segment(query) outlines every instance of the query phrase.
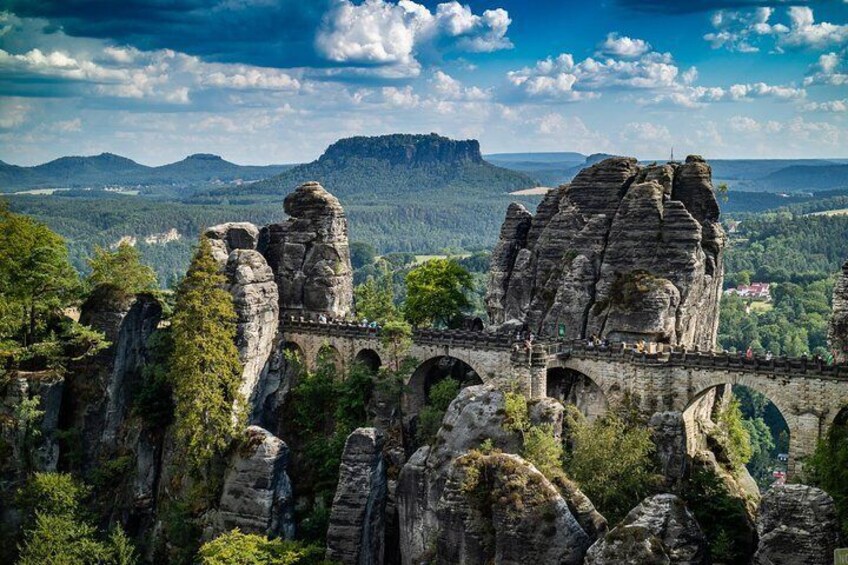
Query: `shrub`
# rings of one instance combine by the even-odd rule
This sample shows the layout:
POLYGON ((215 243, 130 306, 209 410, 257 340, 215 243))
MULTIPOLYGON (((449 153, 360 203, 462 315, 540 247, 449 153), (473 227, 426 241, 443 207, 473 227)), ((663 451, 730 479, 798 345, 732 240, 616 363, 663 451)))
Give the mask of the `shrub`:
POLYGON ((324 551, 321 547, 306 545, 296 541, 273 539, 254 534, 245 534, 236 529, 221 535, 215 539, 204 544, 199 550, 199 564, 204 565, 313 565, 324 563, 323 556, 324 551))

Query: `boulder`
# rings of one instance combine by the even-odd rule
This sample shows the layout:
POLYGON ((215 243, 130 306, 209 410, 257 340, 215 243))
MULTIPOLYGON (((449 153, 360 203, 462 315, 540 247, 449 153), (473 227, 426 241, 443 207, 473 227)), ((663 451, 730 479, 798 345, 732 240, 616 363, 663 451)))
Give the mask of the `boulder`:
POLYGON ((358 428, 347 437, 341 460, 338 486, 333 500, 327 537, 327 560, 348 565, 381 565, 384 561, 385 511, 387 492, 386 464, 382 454, 385 438, 377 428, 358 428))
POLYGON ((219 264, 225 264, 231 252, 236 249, 255 250, 258 243, 260 230, 253 224, 246 222, 229 222, 208 228, 204 234, 209 241, 212 248, 213 256, 219 264))
POLYGON ((439 563, 496 564, 550 563, 580 565, 591 540, 577 522, 557 489, 532 465, 517 455, 502 453, 488 454, 472 453, 459 458, 450 473, 437 507, 437 515, 440 527, 437 539, 435 561, 439 563))
POLYGON ((230 253, 226 266, 226 274, 237 317, 237 335, 236 340, 243 369, 239 390, 251 408, 256 401, 258 394, 257 385, 272 353, 279 322, 279 302, 277 286, 274 280, 274 275, 263 256, 255 250, 235 249, 230 253))
POLYGON ((566 338, 584 338, 594 334, 616 340, 645 340, 712 349, 717 332, 717 312, 723 276, 722 262, 725 236, 718 222, 718 205, 712 188, 710 166, 696 157, 683 164, 675 163, 641 168, 633 158, 616 157, 601 161, 581 171, 570 184, 548 192, 531 219, 524 210, 512 204, 508 211, 493 258, 485 302, 495 331, 527 324, 537 334, 549 333, 563 325, 566 338))
POLYGON ((648 564, 689 565, 706 565, 709 561, 707 543, 699 525, 683 500, 672 494, 660 494, 645 499, 637 507, 630 511, 620 524, 613 529, 602 539, 594 543, 586 553, 585 565, 644 565, 648 564))
POLYGON ((244 432, 239 447, 233 454, 224 477, 223 489, 214 525, 215 535, 238 527, 242 532, 281 537, 291 539, 294 535, 294 510, 291 483, 286 473, 289 451, 284 442, 259 426, 249 426, 244 432))
POLYGON ((328 192, 318 182, 309 182, 301 185, 284 199, 284 208, 289 217, 284 223, 271 225, 264 229, 259 247, 273 270, 279 290, 280 312, 283 317, 324 314, 330 317, 342 318, 353 311, 353 282, 348 237, 348 223, 343 209, 337 198, 328 192))
POLYGON ((759 542, 754 558, 754 565, 788 565, 792 564, 817 565, 829 565, 833 563, 834 551, 839 545, 839 523, 833 499, 825 492, 817 488, 799 484, 777 485, 768 490, 761 499, 757 524, 759 542))

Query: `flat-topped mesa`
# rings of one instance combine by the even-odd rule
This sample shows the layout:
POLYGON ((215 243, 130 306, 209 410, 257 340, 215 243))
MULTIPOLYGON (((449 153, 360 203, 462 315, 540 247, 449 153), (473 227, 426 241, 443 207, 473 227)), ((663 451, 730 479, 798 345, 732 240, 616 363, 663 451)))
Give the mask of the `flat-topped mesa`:
POLYGON ((289 217, 285 222, 268 226, 262 230, 259 247, 274 272, 279 291, 280 316, 324 314, 331 317, 343 318, 353 311, 353 280, 348 237, 348 223, 343 209, 337 198, 328 192, 318 182, 308 182, 301 185, 284 199, 284 208, 289 217))
POLYGON ((712 187, 710 166, 699 156, 689 156, 685 162, 641 167, 634 158, 611 157, 582 170, 571 183, 548 192, 533 217, 520 207, 511 206, 494 251, 486 301, 490 319, 494 330, 512 331, 524 326, 541 335, 559 335, 566 338, 605 337, 615 340, 645 340, 710 349, 714 346, 718 324, 718 311, 723 275, 724 232, 719 223, 719 207, 712 187))

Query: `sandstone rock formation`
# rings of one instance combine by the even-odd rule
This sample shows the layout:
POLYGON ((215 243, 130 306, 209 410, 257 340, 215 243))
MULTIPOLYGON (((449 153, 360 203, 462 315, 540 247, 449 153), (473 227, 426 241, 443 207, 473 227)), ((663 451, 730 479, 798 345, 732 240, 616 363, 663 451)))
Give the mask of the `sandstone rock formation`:
POLYGON ((672 494, 660 494, 645 499, 625 517, 623 521, 589 549, 585 561, 585 565, 641 565, 648 564, 689 565, 706 565, 709 561, 706 541, 696 519, 687 508, 683 500, 672 494))
POLYGON ((348 242, 348 226, 346 216, 337 198, 328 192, 318 182, 309 182, 300 186, 285 198, 284 204, 285 212, 291 217, 283 223, 270 225, 263 230, 259 247, 274 272, 279 291, 280 311, 282 316, 323 313, 331 317, 343 318, 352 311, 353 293, 352 272, 348 242))
MULTIPOLYGON (((452 512, 445 513, 445 489, 457 460, 486 441, 491 441, 492 446, 507 453, 518 453, 521 448, 521 436, 505 427, 505 394, 492 386, 482 385, 463 388, 447 410, 432 447, 424 446, 414 453, 403 468, 398 479, 397 496, 400 525, 400 537, 404 564, 418 563, 433 551, 432 542, 446 526, 441 519, 455 520, 452 512)), ((589 542, 594 541, 589 537, 605 530, 605 522, 586 498, 574 487, 559 495, 572 520, 578 524, 589 542)), ((545 401, 540 408, 530 407, 531 421, 536 424, 551 424, 555 430, 562 425, 562 410, 558 403, 545 401)), ((572 521, 562 516, 563 523, 572 521)), ((527 473, 520 473, 526 478, 527 473)))
POLYGON ((257 387, 261 374, 271 355, 279 322, 279 298, 273 272, 262 255, 256 251, 247 249, 236 249, 231 252, 227 261, 226 272, 238 319, 236 340, 243 369, 239 391, 251 407, 257 395, 257 387))
POLYGON ((382 453, 385 439, 382 433, 374 428, 358 428, 347 437, 339 471, 339 482, 333 501, 327 537, 327 560, 348 565, 381 565, 384 561, 384 533, 385 507, 387 491, 386 465, 382 453))
POLYGON ((839 524, 833 499, 822 490, 804 485, 776 485, 764 494, 760 504, 757 526, 759 543, 754 559, 754 565, 788 565, 792 564, 819 565, 830 565, 833 561, 834 549, 839 547, 839 524))
POLYGON ((475 453, 462 456, 452 468, 437 507, 439 526, 435 559, 437 563, 497 564, 545 563, 580 564, 591 541, 575 519, 558 490, 532 465, 517 455, 501 453, 486 455, 475 453))
POLYGON ((284 442, 258 426, 250 426, 244 431, 240 446, 232 457, 224 478, 224 484, 217 515, 216 534, 238 527, 242 532, 291 538, 294 534, 294 510, 291 485, 286 469, 288 458, 288 448, 284 442))
POLYGON ((718 324, 717 309, 723 277, 724 232, 718 223, 718 205, 712 188, 709 167, 700 157, 691 156, 683 163, 640 168, 633 158, 610 158, 583 170, 570 183, 548 193, 531 219, 521 206, 510 206, 493 258, 486 301, 490 318, 495 328, 509 328, 527 324, 533 332, 555 334, 562 325, 567 338, 598 336, 629 340, 644 339, 666 343, 713 348, 718 324))
POLYGON ((256 250, 259 239, 259 230, 254 224, 246 222, 230 222, 208 228, 204 234, 208 239, 212 248, 213 256, 219 264, 225 264, 231 252, 237 249, 256 250))
POLYGON ((689 465, 689 460, 687 450, 685 422, 680 412, 668 411, 670 412, 656 412, 650 419, 648 425, 651 430, 652 439, 656 447, 654 454, 663 477, 665 487, 674 490, 679 486, 686 476, 689 465))
POLYGON ((828 337, 831 349, 835 352, 836 361, 845 362, 848 358, 848 261, 843 264, 841 276, 838 279, 833 292, 833 297, 832 316, 830 321, 828 337))

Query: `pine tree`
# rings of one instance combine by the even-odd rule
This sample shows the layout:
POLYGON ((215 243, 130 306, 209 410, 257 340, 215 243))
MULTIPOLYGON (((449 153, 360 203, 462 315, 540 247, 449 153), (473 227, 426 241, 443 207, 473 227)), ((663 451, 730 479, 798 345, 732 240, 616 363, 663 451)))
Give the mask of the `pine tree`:
POLYGON ((203 237, 186 275, 178 290, 172 328, 174 350, 171 361, 171 372, 175 401, 175 434, 190 470, 197 474, 202 472, 217 454, 225 450, 239 429, 243 402, 238 391, 242 369, 235 344, 236 330, 236 316, 231 295, 223 287, 225 280, 212 256, 210 243, 203 237))
POLYGON ((132 295, 144 292, 151 292, 157 289, 157 281, 155 271, 141 262, 141 254, 135 247, 126 242, 122 242, 114 252, 98 246, 95 247, 93 257, 89 259, 88 264, 92 271, 87 282, 92 287, 109 286, 125 294, 132 295))

